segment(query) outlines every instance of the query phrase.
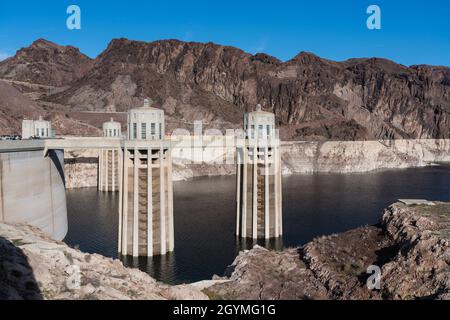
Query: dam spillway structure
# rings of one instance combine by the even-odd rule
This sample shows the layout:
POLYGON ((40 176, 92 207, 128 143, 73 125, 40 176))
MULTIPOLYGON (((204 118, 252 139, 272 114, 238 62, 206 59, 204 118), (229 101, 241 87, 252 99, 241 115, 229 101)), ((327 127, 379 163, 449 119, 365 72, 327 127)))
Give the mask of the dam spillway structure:
MULTIPOLYGON (((109 191, 114 192, 119 190, 120 185, 119 176, 120 172, 121 158, 121 154, 119 149, 106 149, 107 148, 99 150, 98 182, 98 191, 109 191)), ((114 121, 111 117, 111 121, 103 123, 103 137, 106 139, 117 138, 118 140, 121 136, 121 123, 114 121)))
POLYGON ((128 137, 123 141, 121 150, 123 155, 122 168, 122 187, 120 191, 119 236, 119 252, 122 256, 147 257, 166 254, 174 249, 173 195, 172 176, 172 163, 170 145, 170 141, 165 139, 165 127, 163 110, 151 107, 150 101, 146 99, 143 107, 130 110, 128 114, 128 137))
POLYGON ((257 105, 256 111, 250 112, 244 115, 244 126, 243 135, 237 138, 237 174, 236 181, 237 185, 236 204, 236 235, 241 238, 264 239, 277 238, 282 236, 282 197, 280 143, 275 127, 275 117, 273 113, 262 111, 261 106, 257 105))

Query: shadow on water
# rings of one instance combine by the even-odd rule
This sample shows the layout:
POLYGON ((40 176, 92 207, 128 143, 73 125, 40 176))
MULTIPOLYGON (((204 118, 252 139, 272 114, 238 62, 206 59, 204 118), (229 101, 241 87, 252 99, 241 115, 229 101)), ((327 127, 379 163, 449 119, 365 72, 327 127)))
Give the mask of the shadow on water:
POLYGON ((245 250, 249 250, 251 249, 256 245, 272 250, 281 250, 284 248, 283 245, 283 239, 282 237, 266 239, 254 239, 248 238, 242 239, 238 237, 235 238, 236 248, 236 255, 241 251, 245 250))
MULTIPOLYGON (((121 256, 120 258, 124 265, 128 267, 137 268, 147 273, 158 280, 168 283, 179 283, 184 281, 177 280, 173 281, 181 276, 176 274, 178 269, 176 259, 177 251, 162 256, 148 257, 143 257, 121 256)), ((274 250, 282 250, 283 248, 282 237, 278 238, 274 238, 266 240, 260 240, 235 238, 235 257, 243 250, 250 250, 256 245, 257 245, 274 250)), ((187 278, 185 282, 191 282, 187 278)), ((223 272, 227 273, 224 268, 223 272)))
MULTIPOLYGON (((283 238, 276 241, 258 242, 258 244, 275 249, 302 245, 318 236, 346 231, 364 225, 377 223, 384 208, 401 198, 421 198, 431 200, 450 201, 450 164, 440 166, 414 169, 392 170, 360 174, 324 174, 283 176, 283 238)), ((210 278, 215 274, 222 275, 241 250, 250 248, 255 244, 251 239, 241 240, 235 238, 235 176, 200 178, 188 181, 174 183, 174 207, 175 251, 167 256, 139 259, 126 258, 125 264, 139 268, 159 280, 172 284, 197 281, 210 278)), ((82 251, 99 253, 111 257, 117 257, 118 201, 118 193, 108 193, 98 192, 95 188, 67 190, 67 196, 69 223, 69 232, 65 240, 68 244, 78 245, 82 251)))
POLYGON ((68 245, 78 248, 87 253, 99 253, 108 257, 117 258, 117 251, 118 240, 117 236, 118 230, 118 207, 119 193, 98 192, 96 188, 82 188, 80 189, 71 189, 66 191, 67 199, 68 221, 68 232, 64 240, 68 245))
POLYGON ((0 300, 42 300, 43 298, 40 290, 34 275, 33 269, 29 264, 26 256, 20 248, 15 245, 19 245, 19 243, 13 243, 2 237, 0 237, 0 300))
POLYGON ((177 278, 176 271, 176 259, 174 253, 170 253, 163 256, 147 257, 142 257, 122 256, 121 259, 125 266, 136 268, 149 274, 156 279, 163 282, 169 283, 173 283, 173 279, 177 278))

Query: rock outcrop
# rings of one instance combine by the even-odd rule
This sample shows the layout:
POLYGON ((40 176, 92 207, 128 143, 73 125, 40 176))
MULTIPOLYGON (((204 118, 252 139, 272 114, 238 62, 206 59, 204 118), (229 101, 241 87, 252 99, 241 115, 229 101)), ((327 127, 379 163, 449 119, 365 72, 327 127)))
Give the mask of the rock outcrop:
POLYGON ((73 150, 65 150, 64 155, 64 168, 66 189, 69 189, 91 187, 98 187, 98 163, 99 155, 98 150, 90 149, 75 149, 73 150))
POLYGON ((336 173, 356 173, 367 172, 380 169, 396 169, 414 167, 421 167, 440 162, 450 162, 450 139, 440 139, 436 140, 430 139, 411 139, 409 140, 390 140, 356 141, 292 142, 283 142, 281 147, 282 155, 282 166, 283 174, 302 173, 315 173, 319 172, 336 173))
POLYGON ((450 204, 435 202, 408 205, 398 202, 385 209, 379 225, 361 227, 344 233, 319 237, 299 248, 291 248, 277 253, 260 247, 239 254, 223 279, 232 280, 204 289, 211 298, 232 299, 391 299, 450 299, 450 204), (380 290, 370 290, 366 284, 369 275, 367 271, 369 266, 379 266, 381 273, 380 290))
MULTIPOLYGON (((359 173, 382 169, 394 169, 416 167, 421 167, 440 162, 450 162, 450 139, 430 140, 425 140, 356 141, 292 142, 283 142, 281 146, 282 171, 284 175, 304 173, 359 173)), ((94 150, 66 150, 65 155, 66 188, 97 187, 98 159, 98 152, 94 150)), ((187 180, 195 177, 206 176, 230 175, 235 174, 235 164, 192 163, 175 157, 173 157, 173 181, 187 180)), ((220 149, 217 154, 222 155, 220 149)))
POLYGON ((87 254, 72 248, 61 242, 54 241, 36 228, 24 225, 14 225, 0 224, 0 300, 13 299, 130 299, 207 299, 207 296, 194 286, 188 285, 171 286, 160 283, 141 271, 124 267, 121 262, 95 254, 87 254))

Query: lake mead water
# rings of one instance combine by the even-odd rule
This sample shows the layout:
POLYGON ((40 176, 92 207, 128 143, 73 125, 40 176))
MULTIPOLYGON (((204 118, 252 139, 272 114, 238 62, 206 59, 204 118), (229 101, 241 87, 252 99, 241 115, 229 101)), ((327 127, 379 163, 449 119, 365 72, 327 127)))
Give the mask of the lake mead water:
MULTIPOLYGON (((374 224, 378 222, 383 208, 401 198, 421 198, 431 200, 450 201, 450 165, 398 170, 390 170, 360 174, 323 174, 283 176, 283 238, 280 242, 260 243, 276 249, 284 247, 302 245, 317 236, 345 231, 366 224, 374 224)), ((133 259, 129 258, 124 262, 128 265, 137 267, 159 280, 172 284, 209 279, 215 274, 222 275, 228 265, 232 263, 238 252, 244 248, 251 248, 252 242, 242 242, 235 238, 235 176, 200 178, 189 181, 174 183, 174 208, 175 252, 163 257, 133 259)), ((111 257, 117 257, 118 199, 118 193, 107 193, 99 192, 94 188, 67 190, 67 198, 69 229, 65 242, 86 252, 102 254, 111 257)))

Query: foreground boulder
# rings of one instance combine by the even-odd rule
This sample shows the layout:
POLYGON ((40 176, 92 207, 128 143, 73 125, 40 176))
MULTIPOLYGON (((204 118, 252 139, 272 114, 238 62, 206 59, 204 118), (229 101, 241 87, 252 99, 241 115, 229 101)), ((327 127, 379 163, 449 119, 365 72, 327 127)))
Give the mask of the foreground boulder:
POLYGON ((69 247, 64 243, 53 240, 44 234, 40 230, 29 226, 0 224, 0 300, 9 299, 208 299, 201 291, 190 285, 170 286, 158 282, 145 273, 138 270, 124 267, 120 261, 107 258, 97 254, 87 254, 69 247))
POLYGON ((204 290, 210 297, 218 299, 442 299, 450 299, 450 204, 429 202, 409 205, 398 202, 384 210, 382 220, 378 226, 366 226, 335 235, 319 237, 299 248, 286 249, 280 252, 271 251, 258 247, 240 254, 229 269, 228 282, 215 285, 204 290), (370 274, 366 273, 369 266, 378 266, 381 271, 380 289, 370 290, 366 284, 370 274))

